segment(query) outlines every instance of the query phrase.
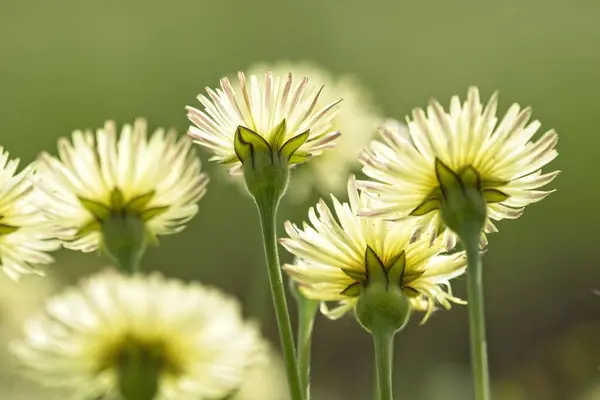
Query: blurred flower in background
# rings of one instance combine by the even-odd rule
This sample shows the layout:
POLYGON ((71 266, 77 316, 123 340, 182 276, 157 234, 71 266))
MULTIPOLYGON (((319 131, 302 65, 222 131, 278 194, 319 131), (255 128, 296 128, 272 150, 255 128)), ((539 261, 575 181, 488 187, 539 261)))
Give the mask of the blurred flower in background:
MULTIPOLYGON (((24 278, 18 284, 3 274, 0 277, 0 338, 3 343, 8 343, 20 333, 24 321, 41 308, 46 298, 56 292, 60 286, 52 274, 48 274, 44 277, 34 276, 24 278)), ((0 347, 0 383, 2 398, 14 400, 35 400, 39 399, 50 400, 60 400, 66 397, 63 392, 49 393, 47 389, 33 385, 18 374, 18 366, 15 359, 11 356, 6 345, 0 347)))
POLYGON ((20 159, 9 159, 9 153, 0 146, 0 266, 4 272, 14 280, 18 280, 22 274, 44 274, 36 267, 52 263, 54 259, 46 253, 58 249, 60 244, 55 238, 56 233, 54 228, 48 223, 44 216, 34 204, 37 193, 34 189, 31 181, 34 170, 34 164, 30 165, 17 174, 20 159))
POLYGON ((319 102, 322 93, 328 90, 318 86, 304 77, 292 75, 289 71, 277 75, 264 70, 255 75, 248 74, 249 84, 244 73, 239 71, 237 82, 232 84, 228 78, 221 79, 221 87, 215 90, 205 88, 209 97, 200 94, 198 98, 205 110, 200 110, 190 106, 186 107, 189 119, 195 126, 190 127, 188 133, 199 144, 215 154, 209 159, 229 166, 229 174, 234 175, 240 174, 242 165, 234 149, 234 136, 239 126, 246 128, 261 136, 267 143, 277 151, 291 139, 308 131, 308 137, 296 152, 290 161, 290 165, 305 161, 310 157, 321 155, 323 150, 332 148, 339 133, 332 128, 331 121, 338 109, 339 98, 327 103, 319 102), (283 132, 279 130, 284 121, 283 132))
POLYGON ((240 389, 231 400, 288 400, 289 396, 286 376, 281 356, 269 345, 266 355, 267 355, 265 362, 259 363, 246 374, 240 389))
POLYGON ((125 398, 145 398, 195 400, 222 398, 239 388, 247 371, 262 359, 263 347, 258 330, 255 326, 242 320, 240 305, 237 300, 215 289, 196 284, 165 278, 158 274, 125 276, 109 270, 86 279, 81 285, 69 289, 49 300, 43 313, 28 320, 25 325, 24 338, 13 343, 12 349, 26 368, 26 374, 46 386, 69 389, 74 399, 87 399, 105 395, 114 396, 121 392, 125 398))
POLYGON ((17 284, 6 276, 0 274, 0 337, 6 339, 13 336, 20 331, 23 323, 30 315, 41 307, 45 299, 59 288, 59 283, 50 275, 42 277, 32 276, 22 280, 17 284))
POLYGON ((339 318, 355 306, 362 286, 366 283, 366 255, 369 246, 383 265, 388 269, 400 259, 404 262, 400 285, 414 310, 425 311, 425 321, 438 304, 449 310, 452 302, 463 302, 452 295, 449 280, 465 273, 466 259, 464 252, 457 252, 451 255, 443 254, 447 249, 439 239, 431 245, 428 235, 418 235, 418 226, 411 221, 394 222, 357 216, 358 209, 371 208, 373 200, 358 192, 353 177, 348 181, 348 193, 349 203, 341 203, 332 195, 334 209, 338 220, 335 219, 330 209, 323 200, 309 210, 309 219, 312 226, 305 222, 302 229, 288 221, 284 225, 289 238, 279 239, 282 245, 297 257, 294 264, 286 264, 283 268, 299 285, 299 289, 307 298, 322 301, 322 312, 331 318, 339 318), (337 306, 331 310, 326 307, 327 301, 338 302, 337 306))
POLYGON ((71 140, 60 138, 58 144, 59 158, 54 157, 45 152, 40 155, 38 165, 37 184, 40 188, 40 199, 41 207, 49 219, 60 228, 60 235, 65 247, 86 252, 98 249, 102 243, 102 230, 112 217, 131 217, 143 223, 146 236, 151 240, 156 240, 156 236, 179 232, 198 211, 197 201, 205 194, 208 177, 200 172, 201 162, 191 147, 192 141, 185 136, 178 137, 175 131, 159 129, 148 139, 146 121, 138 118, 133 125, 124 125, 118 139, 116 124, 110 121, 94 133, 90 131, 74 131, 71 140))

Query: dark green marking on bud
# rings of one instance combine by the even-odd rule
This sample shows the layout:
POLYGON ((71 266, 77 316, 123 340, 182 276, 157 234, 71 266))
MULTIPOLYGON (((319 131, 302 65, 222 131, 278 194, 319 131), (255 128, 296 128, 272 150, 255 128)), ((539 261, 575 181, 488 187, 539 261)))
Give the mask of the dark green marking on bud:
POLYGON ((403 292, 406 266, 406 255, 404 251, 395 257, 387 268, 371 247, 367 247, 365 254, 366 281, 362 282, 356 282, 346 288, 342 294, 358 295, 358 300, 356 308, 356 315, 359 322, 368 332, 383 331, 393 334, 405 326, 410 316, 410 305, 408 296, 403 292))
POLYGON ((440 208, 441 191, 438 187, 427 196, 425 200, 410 213, 410 215, 415 216, 421 216, 440 208))
POLYGON ((382 283, 387 287, 388 282, 387 271, 385 266, 381 260, 369 245, 365 253, 366 280, 365 285, 376 283, 382 283))
POLYGON ((363 287, 362 283, 358 282, 354 282, 344 289, 341 293, 343 295, 351 297, 356 297, 360 295, 362 293, 363 287))
POLYGON ((268 154, 273 162, 271 148, 265 139, 257 133, 249 129, 242 126, 238 126, 235 136, 234 147, 236 154, 243 164, 246 162, 251 164, 252 168, 259 168, 261 164, 266 163, 264 159, 259 165, 256 154, 268 154))
POLYGON ((416 216, 421 216, 435 210, 441 209, 444 201, 448 196, 452 196, 452 192, 461 192, 464 196, 468 190, 473 190, 479 192, 487 204, 497 203, 507 200, 510 196, 496 188, 507 184, 507 182, 498 180, 489 180, 483 181, 476 169, 471 166, 462 167, 457 174, 440 160, 436 158, 435 163, 436 175, 439 185, 424 199, 422 203, 413 210, 409 215, 416 216))
POLYGON ((258 133, 244 126, 238 126, 234 136, 234 148, 237 158, 242 164, 247 188, 254 198, 260 197, 264 201, 267 197, 271 203, 278 202, 285 191, 288 183, 290 165, 306 160, 310 155, 305 152, 298 152, 299 148, 305 143, 309 136, 308 130, 284 142, 287 131, 286 119, 283 119, 275 128, 270 137, 270 143, 258 133))
POLYGON ((303 152, 300 154, 296 155, 299 148, 305 143, 309 136, 310 131, 308 130, 294 137, 293 137, 283 144, 279 151, 280 151, 282 155, 288 159, 288 162, 292 163, 299 162, 299 160, 305 161, 308 157, 310 153, 303 152), (294 156, 295 156, 298 161, 294 161, 294 156))
POLYGON ((437 158, 435 164, 436 174, 442 194, 440 212, 445 225, 459 236, 464 241, 467 237, 472 238, 479 238, 484 228, 485 222, 487 218, 487 204, 481 193, 481 180, 479 174, 474 168, 470 167, 465 168, 458 174, 453 171, 437 158))
POLYGON ((398 257, 392 262, 388 272, 388 281, 394 283, 403 287, 404 275, 406 267, 406 254, 403 250, 398 257))
POLYGON ((436 176, 439 186, 430 193, 419 206, 414 209, 410 215, 421 216, 439 209, 444 223, 438 228, 438 237, 447 227, 463 239, 467 236, 481 236, 487 217, 487 205, 506 201, 510 196, 497 188, 506 184, 507 182, 496 180, 482 180, 480 175, 476 169, 469 165, 455 172, 440 160, 436 158, 435 163, 436 176))
POLYGON ((355 270, 347 269, 342 268, 342 272, 343 272, 352 279, 359 282, 363 282, 366 281, 366 273, 364 272, 355 270))

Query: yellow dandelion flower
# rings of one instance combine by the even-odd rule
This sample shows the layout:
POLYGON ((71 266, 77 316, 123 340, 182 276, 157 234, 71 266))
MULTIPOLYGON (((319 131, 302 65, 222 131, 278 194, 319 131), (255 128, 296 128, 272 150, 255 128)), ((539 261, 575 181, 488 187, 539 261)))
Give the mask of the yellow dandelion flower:
MULTIPOLYGON (((432 240, 439 235, 444 236, 444 240, 450 248, 456 243, 456 235, 447 229, 440 213, 440 207, 445 197, 441 182, 448 177, 464 189, 468 187, 478 192, 485 201, 486 214, 484 232, 489 233, 497 230, 491 220, 514 219, 521 215, 526 205, 539 201, 553 191, 537 190, 557 177, 558 171, 542 174, 541 169, 556 157, 557 133, 551 129, 536 141, 530 141, 541 126, 539 121, 530 122, 531 108, 522 109, 518 104, 513 104, 499 123, 496 116, 497 94, 493 95, 485 107, 481 104, 478 89, 473 87, 469 90, 466 102, 462 106, 458 97, 452 97, 448 113, 437 101, 432 100, 426 111, 419 109, 414 110, 408 122, 408 134, 391 130, 383 134, 383 142, 374 141, 361 157, 364 173, 375 181, 358 181, 358 187, 379 202, 377 206, 361 210, 361 215, 393 219, 398 219, 415 216, 426 226, 432 240)), ((485 234, 482 234, 482 244, 485 244, 485 234)))
POLYGON ((322 90, 309 86, 307 77, 295 82, 292 78, 292 74, 273 76, 271 72, 267 71, 262 81, 255 75, 250 76, 248 85, 244 72, 238 74, 240 91, 236 91, 228 78, 223 78, 219 89, 214 90, 206 88, 208 96, 199 95, 198 99, 204 107, 204 111, 188 106, 188 119, 196 126, 191 126, 188 133, 196 142, 214 153, 210 161, 216 161, 230 166, 230 174, 236 175, 242 173, 242 165, 234 147, 234 139, 238 126, 262 137, 274 151, 279 151, 294 138, 305 135, 301 146, 294 151, 294 155, 289 161, 290 165, 306 161, 310 157, 320 155, 324 150, 332 147, 339 133, 331 130, 331 120, 335 114, 339 100, 323 106, 318 105, 322 90))
POLYGON ((114 122, 106 122, 104 128, 98 129, 95 134, 91 131, 74 131, 71 140, 62 137, 58 143, 59 158, 43 153, 39 156, 37 180, 42 195, 40 200, 41 206, 47 216, 61 231, 59 237, 67 248, 88 252, 98 249, 103 241, 102 229, 111 218, 132 217, 141 220, 146 235, 153 240, 158 235, 171 234, 181 231, 198 210, 197 202, 205 194, 208 178, 201 170, 200 161, 191 147, 192 141, 185 136, 179 138, 174 131, 159 129, 148 139, 145 120, 137 119, 133 125, 124 125, 119 138, 114 122))
POLYGON ((463 251, 449 255, 441 254, 446 250, 442 242, 436 239, 430 247, 428 236, 416 234, 417 226, 413 220, 398 222, 356 216, 360 209, 372 207, 375 202, 357 190, 353 176, 348 183, 349 203, 342 203, 332 196, 336 219, 323 200, 309 210, 309 220, 312 226, 305 223, 302 229, 288 221, 284 226, 289 237, 281 239, 281 244, 297 258, 295 262, 284 266, 284 270, 299 284, 300 289, 307 298, 327 302, 338 302, 337 307, 331 310, 322 302, 322 312, 333 319, 338 318, 355 306, 362 287, 367 280, 366 257, 373 253, 384 267, 388 269, 395 263, 403 263, 403 274, 400 278, 400 287, 409 300, 412 309, 426 312, 424 320, 428 318, 437 304, 450 308, 450 302, 462 302, 451 294, 449 280, 465 272, 466 260, 463 251))
POLYGON ((360 152, 372 139, 379 125, 384 119, 371 94, 359 81, 356 77, 347 74, 336 76, 319 65, 309 62, 300 62, 296 63, 284 61, 271 64, 261 64, 253 66, 248 70, 248 74, 260 76, 265 70, 269 69, 277 76, 283 76, 289 71, 295 76, 304 76, 312 83, 326 88, 318 99, 317 108, 323 107, 339 99, 343 99, 343 104, 331 120, 331 130, 343 133, 336 141, 336 146, 310 162, 301 165, 293 171, 288 192, 291 199, 297 201, 303 201, 314 191, 324 195, 332 193, 338 196, 345 196, 346 185, 348 177, 355 168, 359 166, 358 159, 360 152))
POLYGON ((164 278, 160 275, 122 275, 112 271, 106 271, 88 279, 79 286, 66 291, 49 300, 44 312, 26 321, 23 338, 13 343, 12 350, 25 367, 28 375, 46 386, 67 389, 71 392, 73 399, 88 399, 121 394, 126 398, 138 398, 162 400, 198 400, 223 398, 239 388, 247 371, 262 357, 263 348, 257 327, 243 320, 239 302, 217 290, 193 283, 189 284, 176 280, 164 278))
POLYGON ((34 164, 30 165, 17 174, 19 159, 9 160, 9 153, 0 146, 0 266, 7 275, 16 280, 23 274, 42 274, 38 266, 52 263, 53 259, 47 252, 55 250, 61 245, 55 238, 56 231, 48 222, 34 202, 37 196, 32 183, 32 178, 34 171, 34 164))

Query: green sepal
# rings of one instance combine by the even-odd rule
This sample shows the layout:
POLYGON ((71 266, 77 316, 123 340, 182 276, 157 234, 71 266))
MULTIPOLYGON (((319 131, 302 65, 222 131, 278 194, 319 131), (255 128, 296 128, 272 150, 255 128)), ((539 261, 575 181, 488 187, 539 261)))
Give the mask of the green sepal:
POLYGON ((460 172, 459 177, 463 185, 463 186, 467 186, 472 188, 476 188, 479 190, 481 186, 481 181, 479 173, 472 166, 468 166, 460 172))
POLYGON ((360 295, 362 293, 363 289, 363 285, 359 282, 354 282, 344 289, 340 294, 343 295, 350 297, 356 297, 360 295))
POLYGON ((406 267, 406 254, 404 250, 396 257, 388 271, 388 281, 394 284, 398 284, 401 288, 403 283, 404 278, 404 274, 406 267))
POLYGON ((384 264, 371 247, 368 245, 365 254, 366 285, 369 285, 375 283, 381 283, 387 286, 387 271, 384 264))
POLYGON ((169 209, 169 206, 159 206, 151 208, 144 210, 141 214, 140 212, 140 217, 143 222, 147 222, 149 220, 165 212, 169 209))
POLYGON ((290 165, 291 164, 297 164, 305 162, 312 156, 309 152, 300 151, 296 151, 291 157, 289 160, 290 165))
POLYGON ((239 160, 243 163, 249 162, 254 164, 254 153, 271 153, 271 147, 265 139, 257 133, 243 126, 238 126, 235 134, 234 145, 234 149, 239 160))
POLYGON ((155 194, 155 190, 153 190, 145 194, 137 196, 131 199, 127 204, 127 209, 130 211, 141 212, 144 210, 155 194))
POLYGON ((274 149, 280 149, 283 145, 286 134, 286 121, 284 118, 276 128, 275 126, 274 132, 272 136, 271 143, 271 148, 274 149))
POLYGON ((110 204, 112 209, 115 210, 121 210, 123 209, 125 204, 124 197, 124 196, 121 190, 117 188, 115 188, 111 191, 110 198, 110 204))
POLYGON ((507 182, 509 181, 501 180, 491 180, 486 179, 481 181, 481 186, 479 187, 483 190, 490 188, 500 187, 504 186, 509 183, 507 182))
POLYGON ((410 214, 412 216, 421 216, 440 208, 440 200, 441 192, 439 188, 437 188, 431 192, 422 203, 413 210, 410 214))
POLYGON ((403 286, 402 291, 403 289, 404 294, 409 298, 416 298, 420 296, 421 294, 419 291, 410 286, 403 286))
POLYGON ((366 276, 365 272, 349 269, 342 268, 342 272, 343 272, 349 277, 354 280, 359 282, 363 282, 366 280, 366 276))
POLYGON ((91 213, 99 220, 105 220, 109 218, 111 214, 111 209, 107 206, 99 202, 98 202, 84 198, 79 198, 79 200, 86 209, 91 213))
POLYGON ((301 133, 285 142, 278 151, 292 164, 292 157, 296 151, 308 140, 310 130, 306 130, 305 132, 301 133))
POLYGON ((482 194, 484 198, 487 203, 497 203, 502 202, 508 199, 510 196, 503 192, 497 189, 486 189, 482 191, 482 194))
POLYGON ((219 164, 231 164, 236 162, 239 161, 239 158, 236 151, 236 155, 232 155, 226 158, 221 160, 221 159, 215 161, 219 164))
POLYGON ((440 185, 441 191, 444 197, 447 197, 450 191, 463 190, 463 186, 461 182, 460 177, 439 159, 436 157, 435 164, 435 170, 436 176, 440 185))
POLYGON ((74 235, 76 239, 78 239, 86 235, 95 231, 100 231, 101 229, 101 222, 95 219, 93 219, 78 230, 75 235, 74 235))
POLYGON ((6 224, 0 224, 0 236, 7 235, 13 233, 19 229, 19 227, 14 226, 6 224))

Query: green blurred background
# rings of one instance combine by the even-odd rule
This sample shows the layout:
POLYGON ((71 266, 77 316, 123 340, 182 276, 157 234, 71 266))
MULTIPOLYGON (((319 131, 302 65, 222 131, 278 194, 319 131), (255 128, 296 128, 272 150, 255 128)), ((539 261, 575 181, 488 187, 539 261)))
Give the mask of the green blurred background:
MULTIPOLYGON (((499 223, 500 233, 490 236, 490 248, 484 259, 490 360, 497 400, 600 400, 600 294, 600 260, 597 229, 600 224, 600 167, 600 1, 535 0, 494 2, 468 1, 305 0, 301 1, 79 1, 5 0, 0 3, 0 144, 27 163, 41 150, 55 151, 57 138, 79 128, 100 127, 107 118, 123 123, 145 115, 151 127, 173 126, 183 133, 187 128, 184 105, 198 105, 194 97, 206 86, 217 86, 219 78, 258 62, 311 60, 336 73, 353 73, 370 89, 387 116, 403 119, 413 106, 424 106, 433 95, 446 105, 453 94, 465 95, 468 85, 478 85, 485 100, 498 88, 502 113, 513 102, 533 106, 534 117, 559 132, 559 157, 550 168, 564 171, 552 185, 558 191, 540 203, 530 206, 520 220, 499 223)), ((162 238, 160 247, 151 249, 144 262, 148 269, 159 270, 170 276, 205 281, 243 298, 249 291, 248 282, 263 258, 254 206, 246 196, 215 173, 199 212, 184 233, 162 238)), ((396 342, 395 390, 397 399, 432 400, 470 400, 467 310, 457 306, 449 312, 439 312, 423 327, 416 318, 396 342)), ((333 323, 319 316, 315 341, 313 376, 315 400, 371 399, 372 357, 369 338, 350 317, 333 323)), ((103 267, 105 258, 62 250, 47 275, 58 283, 49 293, 103 267)), ((3 289, 0 323, 6 327, 11 316, 46 293, 29 280, 23 283, 23 290, 3 289)), ((32 392, 22 392, 23 383, 5 370, 0 381, 0 399, 47 399, 52 394, 28 387, 32 392)), ((280 218, 300 222, 305 216, 309 204, 284 204, 280 218)), ((455 283, 456 294, 465 295, 464 278, 455 283)), ((9 370, 13 361, 3 352, 0 360, 9 370)), ((216 171, 216 166, 204 161, 206 172, 216 171)), ((276 340, 273 321, 266 333, 276 340)), ((207 153, 199 149, 200 156, 206 161, 207 153)), ((6 338, 15 333, 3 328, 6 338)))

